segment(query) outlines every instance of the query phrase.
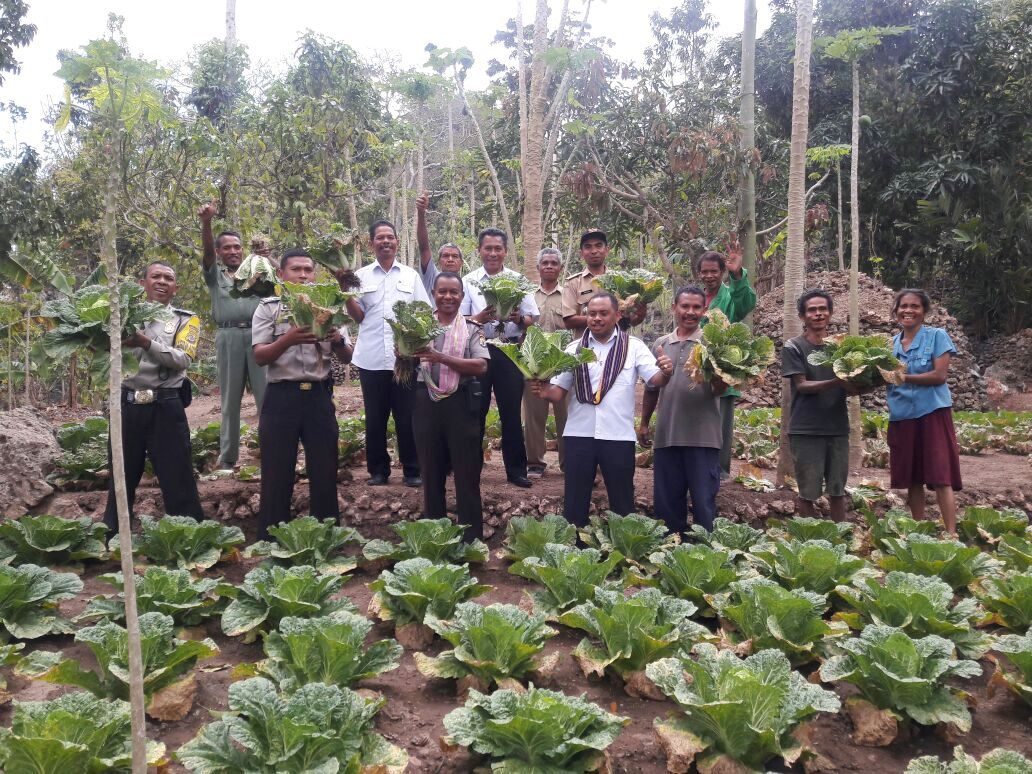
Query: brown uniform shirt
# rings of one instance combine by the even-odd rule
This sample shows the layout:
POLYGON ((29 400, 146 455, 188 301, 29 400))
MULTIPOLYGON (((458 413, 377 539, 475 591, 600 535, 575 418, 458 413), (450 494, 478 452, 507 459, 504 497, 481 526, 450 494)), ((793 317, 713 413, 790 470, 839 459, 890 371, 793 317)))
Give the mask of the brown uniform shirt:
MULTIPOLYGON (((599 292, 600 288, 595 281, 595 277, 588 268, 580 273, 568 277, 563 288, 562 303, 562 313, 564 317, 585 314, 587 302, 594 293, 599 292)), ((583 329, 577 332, 583 333, 583 329)))
MULTIPOLYGON (((330 377, 330 362, 332 355, 332 344, 328 339, 311 344, 300 344, 289 347, 278 359, 268 365, 268 383, 287 381, 304 382, 322 382, 330 377)), ((252 345, 272 343, 286 333, 293 324, 289 319, 285 305, 276 296, 262 300, 254 313, 252 321, 252 345)), ((346 329, 340 328, 340 332, 346 342, 350 344, 350 338, 346 329)))
POLYGON ((565 314, 564 307, 564 299, 565 291, 558 284, 550 293, 539 286, 535 292, 535 298, 540 314, 537 324, 544 332, 553 332, 557 330, 565 330, 563 319, 565 314))

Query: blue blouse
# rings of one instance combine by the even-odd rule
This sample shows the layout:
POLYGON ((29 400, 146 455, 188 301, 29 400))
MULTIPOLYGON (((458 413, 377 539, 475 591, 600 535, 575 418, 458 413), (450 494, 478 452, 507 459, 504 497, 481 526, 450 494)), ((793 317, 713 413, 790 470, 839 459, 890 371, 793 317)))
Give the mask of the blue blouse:
MULTIPOLYGON (((947 382, 940 385, 917 385, 908 383, 899 386, 889 385, 887 389, 887 398, 890 421, 917 419, 941 408, 952 406, 952 397, 947 382)), ((928 373, 934 370, 934 360, 947 352, 957 354, 957 349, 944 329, 922 325, 907 350, 903 350, 901 332, 893 338, 893 353, 905 366, 908 374, 928 373)))

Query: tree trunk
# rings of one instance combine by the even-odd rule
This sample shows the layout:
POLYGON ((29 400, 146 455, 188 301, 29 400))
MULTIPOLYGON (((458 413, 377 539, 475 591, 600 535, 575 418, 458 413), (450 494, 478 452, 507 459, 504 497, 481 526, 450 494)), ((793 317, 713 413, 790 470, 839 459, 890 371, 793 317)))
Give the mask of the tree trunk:
POLYGON ((480 125, 466 95, 464 87, 460 78, 456 78, 459 93, 466 111, 469 116, 474 129, 474 133, 485 164, 488 170, 494 189, 498 210, 500 211, 504 229, 511 240, 513 235, 509 214, 495 166, 489 155, 480 125))
POLYGON ((72 353, 69 359, 68 388, 68 405, 73 408, 78 406, 77 372, 78 362, 77 353, 72 353))
MULTIPOLYGON (((223 131, 232 133, 234 123, 233 119, 232 104, 234 95, 232 90, 236 80, 236 75, 232 70, 232 54, 237 44, 236 23, 236 0, 226 0, 225 27, 225 38, 224 42, 225 56, 224 84, 228 98, 226 110, 226 121, 223 131)), ((232 228, 239 228, 239 204, 237 195, 233 185, 235 174, 237 142, 233 141, 228 145, 229 155, 226 165, 225 217, 232 228)))
MULTIPOLYGON (((787 245, 786 249, 783 314, 783 340, 799 335, 801 326, 796 307, 796 301, 803 289, 805 277, 805 203, 810 73, 810 61, 812 42, 813 0, 798 0, 793 86, 793 101, 788 200, 787 245)), ((788 437, 791 403, 789 384, 787 380, 782 380, 782 414, 780 443, 776 481, 781 487, 794 468, 788 437)))
POLYGON ((136 595, 130 519, 124 465, 121 404, 122 360, 121 345, 121 315, 118 286, 119 278, 116 250, 116 228, 117 196, 120 178, 119 145, 120 129, 116 126, 110 137, 108 165, 102 224, 101 256, 108 278, 110 312, 109 335, 110 339, 109 404, 109 435, 111 450, 111 468, 117 511, 122 574, 125 579, 124 592, 129 668, 129 687, 131 710, 132 774, 145 774, 147 769, 145 700, 143 686, 143 669, 136 595))
POLYGON ((549 78, 546 74, 545 56, 548 46, 548 10, 547 0, 537 0, 536 7, 530 81, 525 101, 526 111, 520 119, 526 118, 526 130, 521 125, 522 163, 521 174, 524 192, 522 226, 523 266, 524 272, 533 283, 538 281, 536 257, 544 239, 543 207, 544 203, 544 173, 545 119, 548 111, 547 90, 549 78))
POLYGON ((756 261, 756 208, 755 177, 752 166, 752 158, 755 147, 755 80, 754 73, 757 12, 755 0, 745 0, 745 16, 742 42, 740 123, 742 128, 741 149, 745 157, 742 166, 740 181, 738 215, 739 240, 743 250, 743 265, 755 283, 756 261))
POLYGON ((456 204, 454 188, 455 170, 455 155, 452 99, 448 97, 447 102, 447 129, 449 178, 447 188, 448 192, 449 228, 448 240, 455 239, 456 224, 455 215, 456 204))
POLYGON ((845 271, 844 252, 843 215, 843 203, 841 173, 841 163, 839 159, 836 159, 837 197, 838 220, 837 227, 838 267, 839 271, 845 271))
POLYGON ((32 321, 31 308, 31 300, 26 309, 25 323, 26 327, 25 332, 24 378, 24 388, 25 406, 32 406, 31 393, 30 387, 31 383, 30 352, 31 346, 31 325, 32 321))
POLYGON ((237 37, 236 32, 236 0, 226 0, 225 29, 225 37, 227 52, 231 50, 236 44, 237 37))
POLYGON ((474 175, 470 181, 469 192, 470 234, 471 239, 476 239, 477 235, 476 222, 476 197, 475 193, 476 187, 476 180, 474 175))
MULTIPOLYGON (((849 333, 856 336, 860 333, 859 289, 859 265, 860 253, 859 230, 860 217, 858 193, 859 132, 859 58, 852 61, 852 112, 850 178, 851 218, 851 262, 849 276, 849 333)), ((850 448, 850 468, 857 471, 861 467, 863 455, 862 420, 860 401, 859 396, 851 396, 849 400, 850 448)))
MULTIPOLYGON (((351 229, 357 234, 360 230, 352 173, 352 161, 350 144, 344 143, 344 164, 343 168, 344 180, 348 190, 347 203, 350 225, 351 229)), ((361 241, 356 239, 354 251, 354 264, 356 268, 362 265, 361 241)))

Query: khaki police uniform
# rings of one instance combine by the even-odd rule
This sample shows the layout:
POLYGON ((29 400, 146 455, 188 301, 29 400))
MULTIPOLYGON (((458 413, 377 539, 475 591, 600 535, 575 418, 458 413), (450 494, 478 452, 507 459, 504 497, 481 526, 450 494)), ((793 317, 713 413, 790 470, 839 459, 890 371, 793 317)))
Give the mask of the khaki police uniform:
MULTIPOLYGON (((304 446, 310 497, 309 513, 318 518, 339 518, 336 484, 338 461, 338 428, 332 397, 333 384, 330 369, 332 346, 328 339, 311 344, 301 344, 290 347, 275 361, 268 366, 268 384, 260 415, 259 438, 261 457, 261 485, 258 539, 268 538, 268 528, 293 517, 290 510, 294 484, 299 442, 304 446)), ((254 313, 251 327, 252 345, 269 344, 282 336, 293 326, 285 306, 276 296, 261 301, 254 313)), ((346 330, 340 330, 345 339, 349 341, 346 330)))
POLYGON ((233 288, 232 277, 221 263, 216 262, 202 270, 210 294, 212 314, 216 327, 217 382, 220 390, 221 411, 219 467, 232 467, 237 463, 239 455, 240 419, 241 403, 245 385, 249 385, 260 413, 266 386, 266 369, 255 362, 251 342, 251 329, 252 317, 260 300, 253 297, 234 298, 230 293, 233 288))
MULTIPOLYGON (((588 268, 581 272, 567 277, 562 291, 562 314, 564 318, 575 315, 585 315, 587 304, 592 295, 600 291, 600 288, 596 282, 596 275, 592 274, 588 268)), ((584 328, 572 329, 575 337, 583 335, 584 328)))
MULTIPOLYGON (((528 470, 532 472, 543 472, 546 466, 544 458, 546 447, 545 432, 550 407, 555 415, 560 469, 564 469, 564 450, 563 433, 567 416, 567 404, 565 400, 554 405, 532 394, 528 383, 524 387, 523 402, 524 435, 528 461, 528 470)), ((539 286, 535 293, 535 299, 540 311, 540 317, 537 323, 544 332, 552 332, 565 329, 563 318, 565 314, 563 301, 565 292, 558 284, 551 292, 547 292, 539 286)))
MULTIPOLYGON (((169 306, 169 317, 148 323, 141 331, 151 342, 149 349, 135 348, 130 351, 139 363, 139 370, 123 380, 121 396, 123 455, 129 510, 132 515, 136 489, 143 474, 147 458, 151 460, 162 493, 165 513, 203 519, 192 463, 190 431, 180 393, 185 380, 185 373, 196 354, 199 337, 200 321, 194 313, 169 306)), ((118 531, 113 476, 110 481, 104 520, 109 530, 118 531)))
MULTIPOLYGON (((431 400, 421 367, 417 377, 413 431, 423 482, 424 518, 446 518, 446 480, 450 469, 454 474, 458 522, 466 527, 466 540, 483 539, 482 506, 480 483, 483 460, 479 421, 480 397, 470 391, 470 386, 480 384, 473 376, 461 375, 459 386, 453 394, 438 401, 431 400)), ((471 321, 465 321, 470 333, 462 357, 466 359, 480 358, 489 361, 490 355, 481 326, 471 321)), ((433 344, 439 352, 444 348, 446 333, 441 333, 433 344)), ((440 364, 432 364, 431 375, 435 382, 439 380, 440 364)))

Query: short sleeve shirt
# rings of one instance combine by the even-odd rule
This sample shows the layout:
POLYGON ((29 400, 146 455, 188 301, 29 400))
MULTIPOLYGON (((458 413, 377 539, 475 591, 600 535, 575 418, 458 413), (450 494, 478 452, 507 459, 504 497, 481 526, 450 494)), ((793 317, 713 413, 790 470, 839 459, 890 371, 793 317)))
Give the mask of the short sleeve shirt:
POLYGON ((551 291, 546 291, 539 286, 535 293, 535 301, 540 313, 537 324, 544 332, 553 332, 557 330, 566 330, 563 321, 563 291, 557 286, 551 291))
MULTIPOLYGON (((639 378, 647 382, 659 371, 656 359, 642 341, 635 337, 629 337, 627 354, 623 368, 599 405, 581 403, 574 394, 569 396, 567 421, 563 436, 578 437, 592 437, 599 440, 626 441, 636 441, 634 425, 635 409, 635 388, 639 378)), ((588 345, 596 354, 596 361, 587 365, 593 392, 597 389, 601 380, 606 358, 616 339, 615 331, 607 342, 599 342, 589 334, 588 345)), ((574 378, 573 372, 567 372, 552 378, 551 383, 569 391, 573 390, 574 378)), ((566 352, 574 354, 580 346, 580 339, 567 346, 566 352)))
MULTIPOLYGON (((298 344, 290 347, 278 358, 268 365, 267 377, 268 383, 287 382, 321 382, 330 378, 330 362, 332 355, 332 346, 328 339, 311 344, 298 344)), ((262 300, 255 312, 252 321, 252 346, 271 343, 285 334, 293 324, 289 319, 286 308, 277 297, 262 300)), ((339 329, 346 342, 351 343, 346 329, 339 329)))
POLYGON ((586 304, 593 294, 601 290, 596 282, 596 277, 586 268, 584 271, 568 278, 563 286, 562 307, 562 313, 564 317, 583 315, 586 304))
POLYGON ((434 281, 440 272, 434 259, 431 259, 424 270, 421 263, 417 264, 416 270, 420 275, 427 294, 432 296, 432 290, 434 281))
POLYGON ((685 340, 678 339, 675 331, 658 339, 653 347, 653 355, 658 357, 660 349, 673 361, 673 373, 668 384, 660 388, 654 443, 654 448, 681 447, 721 448, 722 442, 722 427, 718 396, 714 394, 708 383, 698 384, 685 373, 684 366, 702 333, 700 327, 692 336, 685 340))
POLYGON ((837 386, 814 393, 798 393, 792 376, 803 375, 806 381, 823 381, 837 379, 831 366, 814 366, 807 361, 810 354, 823 348, 824 344, 816 345, 811 343, 803 335, 788 340, 782 350, 782 372, 784 378, 790 379, 791 403, 789 434, 829 436, 849 435, 849 425, 845 390, 837 386))
POLYGON ((352 361, 357 367, 367 370, 393 370, 395 361, 393 332, 388 321, 394 318, 392 308, 397 301, 423 301, 433 306, 417 272, 410 267, 401 264, 396 260, 387 272, 376 261, 361 268, 356 273, 361 283, 356 301, 363 310, 365 316, 359 325, 358 336, 352 361))
MULTIPOLYGON (((948 383, 938 385, 917 385, 913 384, 891 385, 886 390, 890 421, 919 418, 939 409, 952 406, 952 398, 948 383)), ((956 354, 957 350, 949 335, 941 328, 922 326, 907 349, 903 348, 901 332, 893 338, 893 354, 905 365, 907 374, 927 373, 934 370, 934 360, 946 353, 956 354)))
POLYGON ((216 323, 237 323, 250 322, 261 300, 255 297, 234 298, 229 294, 233 287, 233 282, 226 269, 222 264, 216 261, 209 267, 203 267, 203 276, 210 293, 212 314, 216 323))
MULTIPOLYGON (((463 278, 464 296, 460 309, 460 314, 467 316, 477 314, 484 309, 487 305, 483 294, 477 285, 473 284, 488 276, 483 266, 469 273, 463 278)), ((506 341, 518 341, 522 335, 523 331, 518 325, 510 321, 503 322, 488 322, 483 327, 484 334, 487 339, 501 338, 506 341)), ((528 293, 523 297, 518 308, 522 315, 532 317, 535 322, 540 315, 533 293, 528 293)), ((506 267, 501 271, 519 277, 519 273, 506 267)))
MULTIPOLYGON (((469 331, 466 345, 463 351, 462 358, 467 359, 474 359, 479 358, 490 361, 490 354, 486 344, 481 326, 471 321, 465 321, 469 331)), ((462 318, 458 317, 434 341, 434 348, 439 351, 443 350, 447 333, 457 321, 462 318)), ((433 363, 431 367, 431 374, 435 383, 439 383, 440 375, 440 363, 433 363)), ((466 383, 475 377, 469 375, 460 375, 460 384, 466 383)), ((421 368, 416 376, 419 382, 425 381, 421 368)))
POLYGON ((186 371, 196 354, 199 338, 200 320, 191 312, 169 307, 170 315, 165 319, 153 320, 142 328, 141 332, 151 340, 149 349, 137 348, 130 350, 139 363, 136 371, 121 382, 124 388, 133 390, 175 388, 180 386, 185 378, 186 371))

